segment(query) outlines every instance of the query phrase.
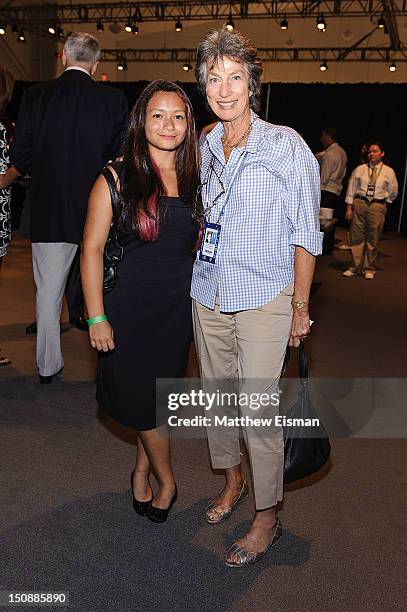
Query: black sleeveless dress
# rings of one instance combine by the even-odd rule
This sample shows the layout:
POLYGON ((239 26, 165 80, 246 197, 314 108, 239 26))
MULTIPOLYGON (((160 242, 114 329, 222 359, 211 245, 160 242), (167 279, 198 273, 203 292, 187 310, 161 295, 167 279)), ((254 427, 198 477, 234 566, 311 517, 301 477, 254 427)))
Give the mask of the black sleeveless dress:
POLYGON ((114 331, 115 350, 108 353, 99 353, 97 375, 97 399, 100 405, 109 415, 122 424, 140 430, 154 429, 162 424, 156 417, 156 378, 181 378, 185 371, 192 334, 191 306, 190 289, 193 261, 193 250, 198 234, 198 225, 191 217, 191 208, 178 197, 162 197, 160 201, 160 228, 158 241, 144 242, 135 237, 126 236, 123 241, 124 257, 119 266, 119 276, 117 284, 111 292, 104 296, 105 312, 114 331))

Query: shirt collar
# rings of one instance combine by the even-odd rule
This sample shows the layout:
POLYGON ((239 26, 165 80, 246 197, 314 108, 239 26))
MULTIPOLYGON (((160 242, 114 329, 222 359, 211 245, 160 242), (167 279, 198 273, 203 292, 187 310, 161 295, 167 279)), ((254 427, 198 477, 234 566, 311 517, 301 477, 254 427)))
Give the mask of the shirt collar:
MULTIPOLYGON (((252 128, 247 142, 244 148, 247 152, 254 153, 258 150, 263 132, 262 126, 257 114, 251 110, 250 112, 251 116, 252 128)), ((224 131, 223 123, 220 120, 217 125, 207 136, 208 145, 212 153, 220 159, 222 156, 223 150, 221 141, 224 131)))
POLYGON ((75 70, 80 71, 88 75, 89 76, 91 76, 89 72, 85 69, 81 67, 77 66, 70 66, 66 68, 65 68, 64 72, 70 71, 71 70, 75 70))

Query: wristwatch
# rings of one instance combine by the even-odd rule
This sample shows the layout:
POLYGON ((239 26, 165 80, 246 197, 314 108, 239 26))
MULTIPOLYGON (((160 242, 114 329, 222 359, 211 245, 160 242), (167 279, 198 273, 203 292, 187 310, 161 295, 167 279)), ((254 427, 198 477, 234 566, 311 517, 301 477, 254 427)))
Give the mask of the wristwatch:
POLYGON ((308 301, 300 300, 296 300, 293 298, 291 302, 292 306, 298 310, 302 310, 303 309, 308 305, 308 301))

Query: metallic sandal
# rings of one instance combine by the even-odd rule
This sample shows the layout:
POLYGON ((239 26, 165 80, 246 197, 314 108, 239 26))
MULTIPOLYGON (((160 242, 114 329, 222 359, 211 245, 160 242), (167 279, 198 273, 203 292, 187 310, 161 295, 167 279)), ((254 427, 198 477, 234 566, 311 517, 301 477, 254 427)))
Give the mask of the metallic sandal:
POLYGON ((206 521, 210 524, 219 524, 227 520, 231 515, 234 509, 248 496, 249 490, 248 484, 246 478, 244 478, 241 489, 237 497, 233 503, 231 507, 227 508, 224 510, 219 510, 219 506, 212 502, 208 505, 206 512, 206 521), (213 513, 217 514, 217 518, 213 519, 210 515, 213 513))
POLYGON ((279 518, 277 518, 276 522, 273 529, 274 529, 273 535, 271 541, 264 551, 257 553, 248 551, 242 548, 235 542, 228 551, 226 557, 225 564, 229 567, 237 568, 249 566, 257 562, 262 559, 270 548, 277 543, 281 536, 282 532, 282 526, 279 518), (238 563, 231 562, 227 560, 230 554, 238 555, 240 562, 238 563))

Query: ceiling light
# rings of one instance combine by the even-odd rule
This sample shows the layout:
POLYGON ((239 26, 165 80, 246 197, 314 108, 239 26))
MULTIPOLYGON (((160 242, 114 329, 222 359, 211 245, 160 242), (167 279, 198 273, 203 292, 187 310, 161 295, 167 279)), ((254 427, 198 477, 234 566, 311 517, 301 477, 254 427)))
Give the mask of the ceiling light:
POLYGON ((389 67, 389 71, 391 72, 395 72, 397 68, 395 63, 393 62, 392 62, 389 67))
POLYGON ((120 59, 117 65, 117 70, 122 71, 128 70, 127 69, 127 63, 126 58, 123 58, 121 61, 120 59))
POLYGON ((182 24, 180 20, 178 20, 175 25, 175 31, 177 32, 181 32, 183 28, 182 24))
POLYGON ((324 18, 323 15, 319 15, 317 19, 317 29, 321 32, 325 32, 327 26, 324 18))
POLYGON ((383 29, 386 27, 386 23, 383 17, 383 16, 378 19, 377 24, 378 28, 383 29))
POLYGON ((56 27, 52 25, 48 27, 48 31, 51 35, 55 35, 56 33, 56 27))
POLYGON ((104 30, 104 26, 100 19, 97 23, 96 30, 97 28, 97 32, 103 32, 104 30))
POLYGON ((131 30, 133 35, 138 35, 139 33, 139 29, 136 23, 135 22, 132 26, 132 30, 131 30))
POLYGON ((130 21, 128 21, 125 26, 125 28, 124 28, 126 32, 131 33, 132 31, 132 25, 130 21))
POLYGON ((59 38, 65 37, 64 36, 64 32, 62 28, 60 27, 58 27, 57 30, 57 34, 59 38))
POLYGON ((18 35, 18 41, 25 43, 26 41, 25 36, 23 30, 21 30, 18 35))
POLYGON ((324 72, 328 70, 328 67, 325 60, 320 64, 320 71, 324 72))
POLYGON ((187 72, 188 71, 192 70, 192 67, 190 63, 185 63, 182 68, 183 70, 187 72))
POLYGON ((226 27, 227 31, 231 32, 233 31, 235 27, 232 17, 231 13, 230 12, 228 20, 226 23, 226 27))
POLYGON ((288 28, 288 22, 286 18, 284 18, 280 23, 280 29, 283 30, 287 30, 288 28))
POLYGON ((6 31, 6 27, 2 25, 0 25, 0 35, 5 35, 6 31))
POLYGON ((117 22, 115 22, 109 25, 109 29, 112 33, 117 34, 121 32, 122 28, 117 22))

